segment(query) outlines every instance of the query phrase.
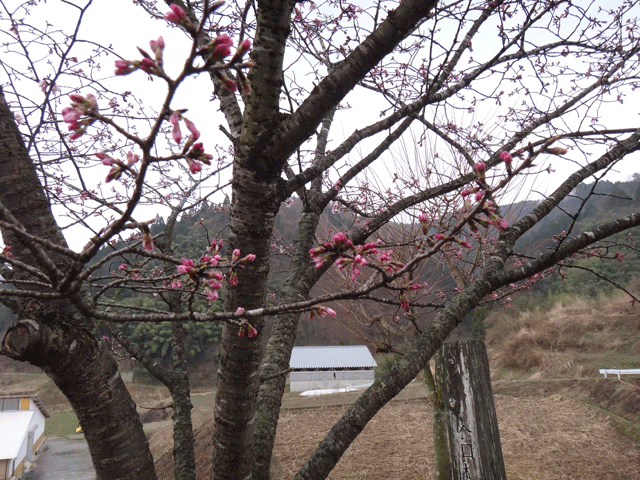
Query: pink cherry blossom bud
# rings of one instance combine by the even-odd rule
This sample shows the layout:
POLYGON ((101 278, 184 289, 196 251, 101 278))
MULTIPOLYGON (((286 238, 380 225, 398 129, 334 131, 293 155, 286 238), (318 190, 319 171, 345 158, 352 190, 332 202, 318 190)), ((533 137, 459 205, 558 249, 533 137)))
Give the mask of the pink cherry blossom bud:
POLYGON ((150 233, 144 233, 142 239, 143 248, 147 251, 152 251, 154 248, 154 242, 153 238, 150 233))
POLYGON ((187 163, 189 167, 189 169, 192 174, 196 174, 202 170, 202 166, 196 161, 190 158, 186 158, 187 163))
POLYGON ((130 166, 134 164, 138 161, 139 161, 139 157, 137 154, 133 154, 133 152, 129 151, 127 154, 127 164, 130 166))
POLYGON ((107 175, 105 179, 105 183, 108 183, 113 180, 117 180, 121 177, 122 173, 122 169, 118 166, 116 165, 111 168, 107 175))
POLYGON ((231 79, 227 77, 225 80, 224 85, 225 89, 228 91, 233 93, 234 92, 237 90, 237 84, 231 79))
POLYGON ((245 256, 243 260, 245 261, 252 262, 255 260, 256 256, 255 254, 249 254, 245 256))
POLYGON ((248 337, 251 338, 252 338, 258 335, 258 332, 256 328, 250 325, 249 324, 248 333, 248 337))
POLYGON ((207 301, 209 301, 209 302, 217 300, 219 296, 218 292, 215 290, 205 289, 205 293, 207 301))
POLYGON ((463 189, 461 192, 461 196, 464 197, 468 196, 471 192, 469 189, 463 189))
POLYGON ((162 64, 163 55, 163 51, 165 47, 165 43, 163 38, 161 35, 157 40, 153 40, 149 41, 151 49, 154 53, 157 64, 162 64))
POLYGON ((508 222, 504 219, 502 218, 498 218, 494 220, 493 219, 492 223, 495 227, 496 228, 500 230, 504 230, 508 228, 509 226, 508 222))
POLYGON ((410 306, 409 301, 406 297, 402 296, 400 296, 400 305, 402 309, 407 310, 408 310, 410 306))
POLYGON ((194 141, 199 138, 200 134, 200 133, 193 122, 188 119, 184 117, 183 116, 183 121, 184 121, 187 128, 191 133, 194 141))
POLYGON ((244 337, 245 335, 245 327, 243 326, 242 325, 239 329, 238 333, 238 337, 244 337))
POLYGON ((240 254, 240 250, 238 249, 234 249, 232 253, 232 262, 236 262, 239 258, 240 254))
POLYGON ((245 312, 245 308, 241 307, 237 307, 236 312, 237 313, 243 313, 245 312))
POLYGON ((506 151, 502 151, 500 154, 500 156, 501 160, 507 164, 510 164, 512 161, 512 157, 510 153, 506 151))
POLYGON ((84 134, 85 132, 86 134, 86 129, 85 127, 81 127, 83 128, 73 129, 75 130, 73 134, 68 137, 72 140, 74 140, 78 138, 84 134))
POLYGON ((550 147, 546 149, 548 151, 547 152, 558 155, 563 155, 567 153, 569 151, 565 148, 559 147, 550 147))
POLYGON ((80 112, 76 109, 70 107, 66 107, 61 112, 65 123, 73 123, 77 121, 80 117, 80 112))
POLYGON ((108 166, 110 166, 118 164, 118 161, 106 154, 102 152, 97 152, 95 155, 100 159, 102 160, 103 165, 108 166))
POLYGON ((89 109, 94 111, 97 110, 98 106, 96 97, 92 94, 87 94, 87 98, 86 96, 87 101, 86 102, 89 109))
POLYGON ((158 69, 159 70, 155 61, 149 58, 143 58, 139 63, 139 68, 147 73, 152 74, 157 73, 158 69))
POLYGON ((179 124, 177 123, 173 126, 172 132, 172 136, 174 140, 177 144, 180 144, 182 140, 182 135, 179 124))
POLYGON ((189 259, 181 258, 181 265, 177 266, 177 270, 179 274, 183 275, 188 274, 194 271, 195 271, 195 265, 193 260, 189 259))
POLYGON ((478 202, 482 199, 484 195, 484 191, 483 190, 479 190, 475 195, 475 200, 478 202))
POLYGON ((237 286, 239 281, 237 274, 235 271, 231 271, 229 278, 229 281, 232 286, 237 286))
POLYGON ((77 94, 70 94, 69 97, 72 101, 73 102, 77 104, 83 104, 85 103, 87 99, 81 95, 77 94))
POLYGON ((116 68, 115 73, 115 75, 126 75, 134 71, 135 69, 133 62, 126 60, 116 60, 115 63, 116 68))
POLYGON ((118 268, 118 270, 122 271, 127 269, 127 265, 123 263, 124 264, 121 264, 118 268))
POLYGON ((486 170, 486 166, 484 162, 477 162, 475 165, 475 170, 479 173, 485 172, 486 170))
POLYGON ((215 60, 220 60, 231 54, 231 50, 229 46, 225 44, 217 44, 213 49, 211 53, 211 58, 215 60))
POLYGON ((435 239, 439 241, 439 240, 443 240, 444 238, 444 236, 440 233, 436 233, 434 236, 435 239))
POLYGON ((171 12, 166 13, 164 16, 165 19, 171 23, 180 24, 182 20, 186 20, 186 14, 184 10, 179 6, 175 4, 170 4, 171 12))
POLYGON ((251 91, 251 85, 248 79, 244 73, 240 70, 238 68, 238 78, 240 82, 242 91, 245 95, 247 95, 252 92, 251 91))

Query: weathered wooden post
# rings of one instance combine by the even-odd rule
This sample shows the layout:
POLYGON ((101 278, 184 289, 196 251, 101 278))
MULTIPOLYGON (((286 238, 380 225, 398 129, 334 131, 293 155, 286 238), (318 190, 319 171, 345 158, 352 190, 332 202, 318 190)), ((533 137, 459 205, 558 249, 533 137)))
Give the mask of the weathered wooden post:
POLYGON ((448 423, 449 441, 454 480, 506 480, 506 476, 490 379, 488 359, 484 342, 477 340, 461 340, 445 343, 442 348, 442 385, 448 423))

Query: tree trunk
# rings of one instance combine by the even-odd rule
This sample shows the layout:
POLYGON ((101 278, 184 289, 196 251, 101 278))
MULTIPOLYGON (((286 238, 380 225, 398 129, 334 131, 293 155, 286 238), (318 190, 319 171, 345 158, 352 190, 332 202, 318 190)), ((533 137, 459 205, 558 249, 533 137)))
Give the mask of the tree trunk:
MULTIPOLYGON (((237 145, 234 159, 229 243, 231 249, 239 249, 242 255, 256 254, 255 260, 238 267, 238 285, 229 287, 226 309, 233 311, 240 307, 247 309, 264 307, 268 276, 271 238, 275 217, 280 205, 279 187, 283 168, 287 158, 281 151, 272 157, 265 154, 265 145, 277 130, 285 43, 289 33, 291 13, 294 4, 293 0, 276 0, 259 4, 257 27, 251 58, 254 63, 249 75, 253 90, 247 98, 243 130, 237 145)), ((219 355, 218 390, 216 398, 212 480, 242 480, 250 477, 253 469, 253 448, 254 418, 259 384, 258 375, 262 352, 263 319, 252 319, 250 324, 258 330, 258 335, 252 338, 238 336, 238 327, 224 324, 219 355)))
POLYGON ((433 436, 436 465, 436 480, 451 480, 452 476, 451 463, 447 430, 446 410, 445 409, 441 378, 441 371, 442 367, 440 354, 436 354, 434 357, 436 369, 436 376, 433 375, 429 364, 422 370, 433 408, 433 436))
MULTIPOLYGON (((262 354, 262 342, 263 319, 252 319, 250 323, 259 333, 256 337, 239 336, 239 326, 224 324, 219 355, 218 392, 216 397, 214 446, 213 479, 242 479, 250 477, 253 465, 252 445, 255 407, 259 384, 258 372, 262 354)), ((256 255, 255 260, 238 268, 238 286, 230 286, 226 308, 232 311, 240 307, 247 309, 264 307, 269 269, 270 237, 275 217, 275 189, 273 184, 261 181, 261 176, 247 171, 240 174, 237 167, 234 176, 234 197, 232 201, 230 235, 229 242, 232 248, 239 248, 242 256, 251 253, 256 255)))
POLYGON ((493 398, 486 347, 481 340, 461 340, 445 343, 442 348, 442 381, 448 428, 454 480, 465 480, 470 478, 506 480, 506 476, 500 441, 497 419, 493 398))
MULTIPOLYGON (((133 401, 120 376, 115 362, 97 337, 91 323, 66 300, 47 300, 33 299, 23 303, 17 324, 7 331, 2 343, 2 353, 40 367, 49 375, 71 403, 85 433, 98 480, 156 480, 155 472, 149 446, 133 401)), ((13 258, 44 272, 54 286, 71 259, 63 253, 66 244, 52 214, 51 209, 7 104, 0 91, 0 205, 2 209, 0 220, 12 224, 12 216, 30 234, 62 247, 58 249, 46 248, 31 241, 25 236, 5 226, 1 228, 3 239, 12 249, 13 258)), ((29 272, 14 267, 14 282, 34 279, 29 272)), ((53 293, 54 289, 39 285, 38 290, 44 293, 53 293)))
MULTIPOLYGON (((277 425, 286 382, 286 376, 300 318, 300 312, 293 312, 277 316, 274 322, 262 365, 261 377, 266 379, 260 385, 256 418, 256 430, 254 438, 254 450, 255 462, 252 480, 269 480, 270 476, 272 454, 274 445, 277 425)), ((304 213, 299 223, 294 256, 291 262, 281 298, 282 304, 306 299, 315 282, 312 275, 314 267, 310 264, 309 253, 318 223, 319 216, 314 213, 304 213)))
POLYGON ((175 480, 196 480, 195 449, 195 440, 192 422, 192 410, 193 406, 190 400, 190 388, 182 322, 171 324, 172 332, 172 353, 173 369, 168 387, 171 393, 173 406, 173 435, 174 443, 173 452, 175 480))

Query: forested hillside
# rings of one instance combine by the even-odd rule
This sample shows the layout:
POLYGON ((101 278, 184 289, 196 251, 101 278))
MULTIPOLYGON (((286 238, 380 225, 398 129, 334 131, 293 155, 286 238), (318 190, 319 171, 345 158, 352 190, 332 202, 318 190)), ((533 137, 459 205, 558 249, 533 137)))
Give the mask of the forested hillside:
MULTIPOLYGON (((587 295, 593 296, 609 293, 617 286, 626 287, 640 269, 640 252, 630 244, 632 239, 640 236, 640 228, 627 234, 615 236, 583 256, 577 256, 546 277, 531 284, 528 289, 513 295, 514 306, 549 305, 562 296, 587 295)), ((595 184, 581 184, 561 206, 561 210, 555 211, 531 230, 518 244, 533 257, 558 246, 563 239, 555 237, 555 241, 549 242, 550 232, 564 230, 570 238, 573 232, 588 229, 591 224, 622 216, 636 208, 640 201, 640 175, 636 174, 631 181, 616 183, 602 181, 595 184), (578 212, 581 216, 576 223, 573 219, 578 212)), ((382 318, 395 318, 399 313, 397 306, 369 303, 363 300, 336 307, 338 318, 304 319, 299 326, 297 345, 367 343, 375 350, 384 351, 401 347, 403 339, 380 327, 382 318)), ((228 204, 214 205, 204 201, 195 212, 181 217, 175 227, 176 256, 199 259, 213 238, 226 240, 229 219, 228 204)), ((276 302, 289 262, 292 244, 302 209, 302 202, 296 199, 282 207, 276 219, 276 232, 272 238, 271 277, 269 284, 270 302, 276 302)), ((160 359, 168 359, 171 353, 169 324, 140 323, 135 325, 123 325, 123 331, 142 344, 148 352, 160 359)), ((208 323, 187 326, 188 349, 193 362, 215 362, 215 353, 221 330, 220 325, 208 323)), ((416 274, 415 282, 429 282, 433 293, 443 297, 454 291, 456 286, 446 263, 441 259, 432 261, 416 274)), ((125 299, 125 303, 136 309, 164 309, 161 298, 136 297, 134 292, 114 287, 110 289, 114 298, 125 299)), ((353 219, 347 212, 327 212, 327 223, 318 230, 318 239, 328 238, 334 233, 348 228, 353 219)), ((502 206, 506 218, 512 222, 532 209, 533 201, 502 206)), ((137 268, 151 271, 160 269, 158 261, 144 261, 131 255, 126 268, 134 276, 137 268)), ((493 307, 489 303, 482 312, 469 315, 465 322, 475 334, 482 334, 483 328, 477 324, 493 307)), ((107 263, 95 272, 95 277, 103 277, 105 286, 113 281, 112 273, 123 267, 118 263, 107 263)), ((332 289, 344 279, 335 274, 315 287, 320 291, 332 289)), ((381 234, 392 236, 409 226, 391 223, 381 234)), ((429 308, 416 309, 420 322, 425 323, 432 319, 429 308)), ((220 308, 220 303, 209 304, 201 299, 196 302, 198 311, 220 308)), ((159 215, 152 227, 153 235, 163 230, 165 220, 159 215)), ((98 261, 122 245, 105 246, 96 258, 98 261)), ((222 255, 227 254, 225 245, 222 255)))

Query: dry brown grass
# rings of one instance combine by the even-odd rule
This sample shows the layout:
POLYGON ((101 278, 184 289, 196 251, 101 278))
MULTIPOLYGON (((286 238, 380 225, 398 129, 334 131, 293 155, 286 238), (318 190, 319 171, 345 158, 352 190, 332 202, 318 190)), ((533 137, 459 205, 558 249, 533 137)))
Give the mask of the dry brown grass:
POLYGON ((493 367, 529 371, 536 376, 545 378, 590 376, 598 374, 596 366, 587 364, 579 357, 582 352, 589 352, 592 356, 604 351, 608 354, 624 351, 628 355, 638 355, 640 351, 640 341, 636 340, 640 329, 640 308, 630 305, 627 298, 621 297, 606 300, 577 298, 568 306, 557 304, 546 312, 535 311, 513 312, 504 310, 495 312, 487 319, 489 327, 486 339, 493 367))
MULTIPOLYGON (((517 398, 496 394, 496 404, 507 476, 511 480, 639 480, 640 450, 614 428, 606 416, 576 401, 557 396, 517 398)), ((365 428, 328 477, 334 480, 409 480, 434 478, 435 470, 433 455, 431 408, 425 400, 396 401, 384 407, 365 428)), ((272 472, 274 480, 290 480, 334 423, 346 410, 346 405, 282 411, 276 439, 272 472)), ((198 430, 198 478, 207 478, 210 470, 212 421, 208 420, 198 430)), ((159 459, 156 452, 158 474, 172 478, 170 430, 156 432, 151 441, 153 452, 164 441, 164 453, 159 459)))

